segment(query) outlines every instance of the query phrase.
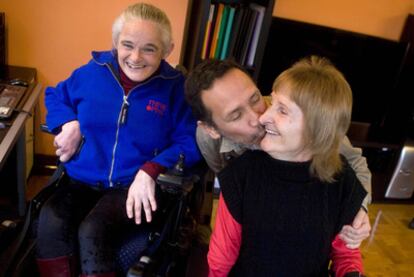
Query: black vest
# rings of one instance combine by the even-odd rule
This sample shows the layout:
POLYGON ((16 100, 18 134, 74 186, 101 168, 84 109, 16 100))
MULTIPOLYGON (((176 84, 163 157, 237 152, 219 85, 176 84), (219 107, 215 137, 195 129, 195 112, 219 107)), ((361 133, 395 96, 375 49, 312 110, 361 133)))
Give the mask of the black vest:
POLYGON ((233 162, 219 174, 221 189, 228 208, 234 219, 242 225, 242 242, 239 257, 231 272, 231 276, 328 276, 328 268, 331 243, 343 225, 351 223, 359 209, 366 193, 350 167, 346 165, 342 173, 335 177, 336 183, 324 183, 311 176, 309 172, 310 162, 299 163, 276 160, 265 153, 260 151, 248 151, 239 158, 233 162))

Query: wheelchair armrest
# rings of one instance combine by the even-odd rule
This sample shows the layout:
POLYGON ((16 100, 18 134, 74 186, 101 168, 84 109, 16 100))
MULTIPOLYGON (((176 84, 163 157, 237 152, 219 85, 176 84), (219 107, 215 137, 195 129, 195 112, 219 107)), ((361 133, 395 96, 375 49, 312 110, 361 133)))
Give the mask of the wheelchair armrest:
POLYGON ((40 129, 41 131, 46 133, 53 134, 51 130, 50 130, 46 124, 40 124, 40 129))
POLYGON ((49 128, 47 124, 43 123, 44 124, 40 124, 40 129, 41 131, 49 134, 56 135, 59 133, 60 133, 61 129, 60 127, 58 128, 54 131, 49 128))
MULTIPOLYGON (((57 130, 51 130, 48 126, 47 124, 40 124, 40 127, 41 131, 52 135, 58 135, 61 131, 61 127, 57 128, 55 129, 57 130)), ((78 147, 72 157, 78 155, 85 142, 85 137, 83 136, 82 135, 81 140, 78 146, 78 147)))
POLYGON ((193 188, 195 183, 199 181, 200 179, 197 174, 193 174, 193 170, 187 171, 191 174, 184 175, 184 164, 185 156, 182 154, 180 154, 176 163, 173 168, 172 168, 165 173, 158 176, 156 183, 160 186, 161 190, 172 193, 176 194, 177 193, 183 193, 185 194, 190 192, 193 188))
POLYGON ((174 175, 167 172, 167 173, 159 175, 156 181, 162 190, 170 193, 189 192, 193 189, 194 185, 194 183, 198 182, 199 178, 197 175, 186 176, 188 177, 174 175))

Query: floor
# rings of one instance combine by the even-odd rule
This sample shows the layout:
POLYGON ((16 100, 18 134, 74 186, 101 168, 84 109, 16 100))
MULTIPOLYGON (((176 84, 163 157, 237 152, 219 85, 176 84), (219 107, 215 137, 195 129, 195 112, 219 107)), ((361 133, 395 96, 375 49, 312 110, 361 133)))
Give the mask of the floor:
POLYGON ((414 276, 414 229, 409 229, 408 225, 414 216, 414 205, 382 204, 374 204, 369 205, 369 215, 372 228, 371 235, 368 239, 364 241, 361 247, 365 270, 368 277, 393 276, 414 276))
MULTIPOLYGON (((414 218, 414 204, 394 204, 374 203, 369 206, 369 215, 372 228, 371 236, 363 242, 361 249, 363 257, 365 272, 368 277, 387 277, 391 276, 396 277, 402 276, 407 277, 414 276, 414 230, 408 228, 408 224, 414 218)), ((34 176, 29 179, 27 194, 27 198, 31 199, 37 192, 48 180, 48 176, 34 176)), ((217 201, 215 200, 213 206, 213 215, 217 206, 217 201)), ((214 216, 211 225, 214 226, 214 216)))

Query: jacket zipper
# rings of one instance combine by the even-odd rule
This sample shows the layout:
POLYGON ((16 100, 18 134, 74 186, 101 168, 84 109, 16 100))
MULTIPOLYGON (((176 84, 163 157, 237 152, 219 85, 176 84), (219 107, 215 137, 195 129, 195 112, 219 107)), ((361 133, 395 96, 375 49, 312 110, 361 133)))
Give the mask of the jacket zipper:
POLYGON ((109 187, 113 187, 113 183, 112 179, 115 161, 115 155, 118 143, 118 139, 120 126, 120 122, 122 119, 126 103, 130 104, 127 101, 128 95, 125 95, 125 91, 120 82, 114 73, 111 66, 109 64, 105 64, 121 88, 123 92, 123 102, 121 108, 121 110, 118 116, 117 126, 115 142, 113 148, 112 152, 111 165, 109 175, 108 177, 109 187))
POLYGON ((155 78, 150 79, 143 83, 138 85, 131 89, 130 93, 127 94, 129 95, 125 95, 125 91, 116 75, 113 71, 113 69, 109 64, 105 63, 105 66, 107 66, 112 75, 115 79, 121 88, 123 92, 123 101, 120 112, 118 116, 117 126, 116 137, 112 152, 111 166, 110 169, 109 175, 108 177, 109 187, 113 187, 113 183, 112 179, 113 175, 115 160, 115 156, 118 143, 118 139, 120 126, 126 123, 128 110, 129 106, 128 97, 132 91, 133 90, 147 83, 156 78, 161 78, 161 76, 160 75, 153 77, 155 78))

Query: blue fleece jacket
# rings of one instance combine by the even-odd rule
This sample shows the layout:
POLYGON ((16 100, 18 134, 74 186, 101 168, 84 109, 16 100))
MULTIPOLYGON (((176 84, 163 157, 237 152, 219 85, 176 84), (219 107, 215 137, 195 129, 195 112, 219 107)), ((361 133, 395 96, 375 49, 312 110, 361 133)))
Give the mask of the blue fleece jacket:
POLYGON ((64 124, 73 120, 79 120, 81 132, 85 140, 80 152, 65 164, 66 171, 73 179, 93 185, 102 183, 105 187, 120 186, 128 186, 133 180, 140 167, 147 161, 152 161, 168 168, 172 167, 178 159, 180 153, 184 153, 186 166, 190 166, 201 158, 195 141, 195 133, 196 123, 192 116, 191 111, 184 99, 184 76, 163 60, 158 71, 147 80, 132 88, 128 95, 124 97, 124 91, 118 78, 119 66, 113 52, 92 52, 93 59, 87 64, 75 70, 68 79, 60 83, 55 87, 47 87, 45 94, 45 101, 48 113, 46 119, 47 125, 51 130, 56 131, 64 124))

